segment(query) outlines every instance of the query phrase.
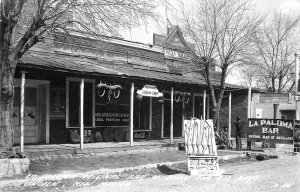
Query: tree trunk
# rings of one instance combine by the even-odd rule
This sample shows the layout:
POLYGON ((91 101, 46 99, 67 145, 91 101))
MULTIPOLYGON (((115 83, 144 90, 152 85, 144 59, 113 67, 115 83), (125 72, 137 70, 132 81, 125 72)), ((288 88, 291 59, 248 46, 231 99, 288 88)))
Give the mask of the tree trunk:
POLYGON ((14 75, 14 70, 12 70, 8 68, 9 64, 5 63, 1 63, 1 72, 0 76, 1 80, 0 89, 1 87, 0 98, 1 103, 0 106, 0 152, 2 151, 3 152, 12 151, 13 146, 14 132, 12 120, 13 103, 14 87, 14 83, 13 79, 14 75))
MULTIPOLYGON (((0 155, 2 151, 3 152, 12 151, 13 146, 14 132, 12 121, 13 102, 14 90, 14 76, 17 60, 13 51, 10 46, 11 45, 12 35, 13 29, 16 24, 16 20, 12 19, 7 16, 5 11, 4 11, 2 2, 1 1, 0 20, 0 40, 1 44, 0 49, 0 155)), ((12 6, 16 1, 10 2, 12 6)))

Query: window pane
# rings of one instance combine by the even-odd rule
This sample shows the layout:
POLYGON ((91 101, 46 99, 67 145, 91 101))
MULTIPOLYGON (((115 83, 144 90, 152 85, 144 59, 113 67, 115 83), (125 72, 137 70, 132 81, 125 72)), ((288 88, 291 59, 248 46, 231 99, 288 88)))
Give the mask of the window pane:
POLYGON ((137 99, 135 99, 135 104, 134 104, 135 109, 134 122, 134 129, 140 129, 144 130, 145 129, 149 129, 149 118, 150 102, 150 98, 148 97, 143 97, 141 101, 137 99))
POLYGON ((79 123, 79 118, 80 118, 79 114, 80 108, 80 84, 79 82, 71 81, 69 83, 69 126, 73 127, 77 126, 77 128, 80 124, 79 123))
MULTIPOLYGON (((80 82, 76 81, 70 81, 69 84, 69 126, 74 127, 79 127, 80 125, 80 82)), ((84 88, 84 126, 92 126, 93 124, 93 83, 87 82, 89 83, 85 83, 84 88)))
POLYGON ((37 88, 33 87, 26 87, 25 90, 25 106, 36 106, 37 104, 37 88))
POLYGON ((14 92, 15 90, 14 97, 14 106, 20 106, 20 87, 15 87, 14 92))
POLYGON ((93 124, 93 110, 92 112, 93 106, 93 84, 91 83, 85 83, 84 88, 84 125, 87 126, 92 126, 93 124))

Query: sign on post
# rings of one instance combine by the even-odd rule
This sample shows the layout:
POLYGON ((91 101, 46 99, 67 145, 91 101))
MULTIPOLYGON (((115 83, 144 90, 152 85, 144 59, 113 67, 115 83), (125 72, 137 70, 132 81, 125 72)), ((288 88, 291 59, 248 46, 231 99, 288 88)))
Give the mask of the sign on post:
POLYGON ((270 104, 277 104, 290 103, 291 101, 291 94, 287 93, 283 93, 281 94, 259 94, 259 103, 270 104))
POLYGON ((215 139, 213 125, 213 120, 202 120, 195 118, 190 119, 192 120, 184 120, 185 136, 185 148, 187 156, 188 170, 191 175, 212 176, 220 175, 218 160, 217 152, 217 148, 215 143, 215 139))
POLYGON ((263 142, 276 143, 281 143, 292 144, 293 142, 293 120, 271 119, 248 119, 248 124, 249 122, 247 137, 248 141, 260 142, 265 141, 263 142))

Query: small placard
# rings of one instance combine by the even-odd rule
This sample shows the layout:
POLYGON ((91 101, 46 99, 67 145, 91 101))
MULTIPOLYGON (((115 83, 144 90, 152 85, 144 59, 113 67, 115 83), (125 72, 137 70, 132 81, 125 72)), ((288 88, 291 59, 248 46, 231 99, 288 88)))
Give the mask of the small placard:
POLYGON ((149 133, 148 131, 143 131, 145 132, 142 131, 138 131, 140 132, 134 132, 133 134, 133 138, 136 139, 146 139, 148 137, 149 133))
POLYGON ((188 168, 190 175, 210 176, 216 176, 220 174, 218 161, 218 157, 216 156, 189 156, 188 159, 188 168))

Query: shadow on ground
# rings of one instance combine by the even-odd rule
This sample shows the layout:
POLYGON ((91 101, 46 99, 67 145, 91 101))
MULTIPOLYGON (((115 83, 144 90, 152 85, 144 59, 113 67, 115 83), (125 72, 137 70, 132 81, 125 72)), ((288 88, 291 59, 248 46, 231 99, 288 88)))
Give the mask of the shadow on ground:
POLYGON ((157 169, 162 173, 166 175, 170 175, 181 174, 187 174, 187 172, 185 171, 173 169, 165 165, 161 165, 163 166, 158 166, 157 169))

